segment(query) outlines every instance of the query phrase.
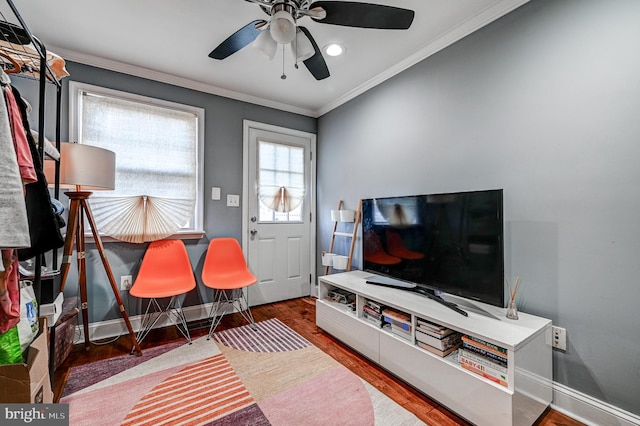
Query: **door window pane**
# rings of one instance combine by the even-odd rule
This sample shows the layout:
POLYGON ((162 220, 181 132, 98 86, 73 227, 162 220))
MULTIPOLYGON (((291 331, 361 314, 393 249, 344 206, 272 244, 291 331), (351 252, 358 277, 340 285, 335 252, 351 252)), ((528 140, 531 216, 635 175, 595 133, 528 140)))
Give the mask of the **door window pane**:
POLYGON ((303 200, 305 190, 304 181, 305 168, 304 159, 306 150, 302 147, 282 144, 259 140, 257 161, 258 165, 258 180, 259 218, 261 222, 301 222, 304 209, 303 200))

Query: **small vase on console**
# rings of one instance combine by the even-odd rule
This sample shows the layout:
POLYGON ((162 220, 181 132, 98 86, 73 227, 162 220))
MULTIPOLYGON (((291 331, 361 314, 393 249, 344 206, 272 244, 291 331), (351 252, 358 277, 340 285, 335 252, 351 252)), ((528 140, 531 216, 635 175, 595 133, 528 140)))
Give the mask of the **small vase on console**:
POLYGON ((509 282, 505 277, 506 284, 509 291, 509 301, 506 316, 508 319, 517 320, 518 316, 517 308, 515 299, 516 299, 517 292, 520 286, 521 282, 520 277, 516 277, 512 288, 509 282))
POLYGON ((509 301, 509 305, 507 309, 506 316, 508 319, 517 320, 518 318, 518 314, 515 300, 509 301))

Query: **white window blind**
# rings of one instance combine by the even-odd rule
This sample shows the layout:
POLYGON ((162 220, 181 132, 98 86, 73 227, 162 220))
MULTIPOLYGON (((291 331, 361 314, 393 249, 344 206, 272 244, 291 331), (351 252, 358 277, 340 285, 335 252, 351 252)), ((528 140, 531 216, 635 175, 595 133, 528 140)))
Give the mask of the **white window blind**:
POLYGON ((77 131, 78 142, 108 149, 116 153, 116 181, 115 190, 96 193, 90 200, 100 231, 119 239, 132 242, 140 242, 163 238, 181 231, 197 231, 201 227, 199 209, 202 202, 199 198, 201 177, 200 139, 203 113, 201 109, 156 100, 100 88, 79 86, 76 93, 77 131))

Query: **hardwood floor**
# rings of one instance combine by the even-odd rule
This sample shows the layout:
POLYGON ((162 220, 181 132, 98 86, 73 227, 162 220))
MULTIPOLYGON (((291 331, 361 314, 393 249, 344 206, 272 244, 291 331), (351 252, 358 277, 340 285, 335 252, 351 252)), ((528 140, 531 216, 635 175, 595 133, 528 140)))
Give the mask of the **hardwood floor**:
MULTIPOLYGON (((394 400, 430 426, 469 425, 465 421, 395 377, 333 338, 315 325, 315 298, 302 298, 251 308, 255 321, 277 318, 315 345, 394 400)), ((128 336, 123 336, 113 342, 105 344, 94 344, 90 351, 84 351, 84 344, 77 345, 65 361, 56 372, 54 383, 55 401, 59 400, 63 388, 70 368, 76 366, 130 353, 131 343, 128 336)), ((143 351, 148 348, 178 340, 185 339, 177 332, 175 327, 169 327, 152 331, 141 345, 143 351)), ((578 426, 583 424, 552 409, 548 409, 534 425, 538 426, 578 426)), ((230 328, 246 324, 238 313, 224 317, 219 329, 230 328)), ((191 337, 196 338, 207 334, 208 328, 207 324, 190 324, 191 337)))

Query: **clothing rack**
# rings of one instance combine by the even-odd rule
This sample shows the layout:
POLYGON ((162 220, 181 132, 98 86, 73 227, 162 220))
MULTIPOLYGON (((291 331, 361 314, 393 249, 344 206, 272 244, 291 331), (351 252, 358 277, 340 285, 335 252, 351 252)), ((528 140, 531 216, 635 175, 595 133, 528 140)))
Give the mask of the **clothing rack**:
MULTIPOLYGON (((11 11, 0 10, 0 59, 5 64, 10 64, 11 68, 7 71, 13 76, 35 79, 39 81, 38 102, 38 150, 40 163, 39 167, 44 169, 45 149, 46 94, 48 85, 54 85, 56 92, 55 145, 57 150, 60 151, 61 130, 61 103, 62 85, 60 80, 47 61, 48 52, 44 44, 33 35, 14 4, 12 0, 5 0, 11 11)), ((36 255, 35 260, 35 266, 33 284, 36 299, 40 305, 41 294, 42 270, 44 255, 36 255)), ((49 358, 50 380, 54 382, 55 324, 49 324, 50 330, 50 354, 49 358)), ((54 182, 48 182, 54 184, 54 198, 59 200, 59 185, 60 163, 56 160, 54 182)), ((53 250, 51 267, 55 270, 59 269, 57 250, 53 250)))

